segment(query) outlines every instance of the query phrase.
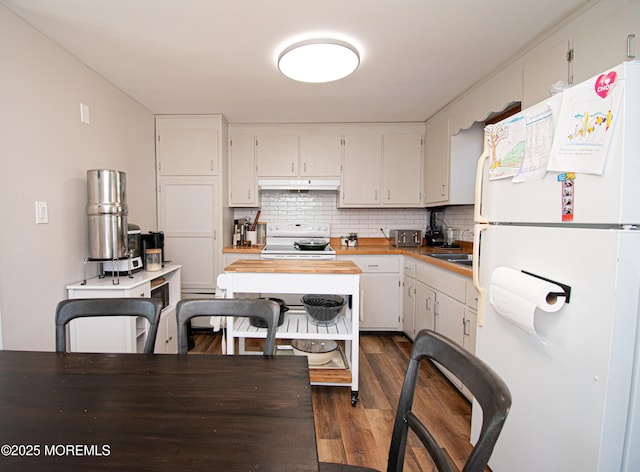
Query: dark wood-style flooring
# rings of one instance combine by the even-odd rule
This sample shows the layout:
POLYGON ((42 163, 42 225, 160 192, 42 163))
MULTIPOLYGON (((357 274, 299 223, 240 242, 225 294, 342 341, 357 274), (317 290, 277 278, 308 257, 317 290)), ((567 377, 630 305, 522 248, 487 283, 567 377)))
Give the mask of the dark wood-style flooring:
MULTIPOLYGON (((382 471, 386 471, 388 451, 397 402, 413 341, 401 335, 389 334, 362 334, 360 338, 360 360, 359 401, 356 407, 351 407, 351 393, 348 387, 313 386, 312 391, 319 459, 325 462, 338 462, 371 467, 382 471)), ((461 469, 471 449, 469 440, 471 405, 431 363, 423 363, 415 399, 414 406, 457 467, 461 469)), ((408 472, 419 472, 435 470, 428 454, 416 437, 410 434, 404 468, 408 472)), ((196 331, 194 336, 196 345, 189 353, 220 353, 220 334, 196 331)))

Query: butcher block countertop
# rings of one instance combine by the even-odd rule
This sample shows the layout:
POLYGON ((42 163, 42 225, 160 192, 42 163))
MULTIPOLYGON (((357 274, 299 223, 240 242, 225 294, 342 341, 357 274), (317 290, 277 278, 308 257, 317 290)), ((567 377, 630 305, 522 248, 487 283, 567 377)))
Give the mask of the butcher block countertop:
MULTIPOLYGON (((337 255, 343 256, 356 255, 391 255, 395 254, 409 256, 421 261, 426 262, 468 277, 472 277, 472 272, 471 268, 441 260, 425 255, 426 252, 443 253, 472 253, 472 242, 461 242, 462 249, 448 249, 429 247, 424 246, 420 247, 397 247, 390 245, 386 239, 382 238, 359 238, 357 247, 348 247, 340 246, 340 238, 331 238, 330 244, 335 251, 337 255)), ((249 254, 259 254, 264 246, 253 246, 249 248, 225 247, 223 253, 249 254)), ((282 262, 289 262, 294 263, 298 269, 300 261, 279 261, 282 262)), ((315 261, 318 262, 346 262, 342 260, 337 261, 315 261)), ((252 262, 247 260, 238 262, 252 262)))
POLYGON ((361 270, 356 264, 351 261, 345 260, 302 260, 238 260, 223 269, 227 272, 260 273, 294 273, 333 274, 360 274, 361 270))

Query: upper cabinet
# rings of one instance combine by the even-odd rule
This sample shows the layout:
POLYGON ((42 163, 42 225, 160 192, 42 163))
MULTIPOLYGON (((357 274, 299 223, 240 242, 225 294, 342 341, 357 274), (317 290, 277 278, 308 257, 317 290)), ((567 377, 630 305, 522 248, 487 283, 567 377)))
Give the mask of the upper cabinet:
POLYGON ((424 182, 425 204, 428 206, 445 204, 449 197, 449 119, 447 113, 440 113, 427 122, 425 135, 426 139, 424 182))
POLYGON ((404 206, 411 207, 422 205, 422 181, 423 147, 424 138, 422 134, 384 134, 383 139, 382 193, 382 205, 404 206))
POLYGON ((255 140, 254 136, 239 134, 229 136, 229 205, 233 207, 257 207, 259 204, 256 173, 255 150, 254 144, 255 140))
POLYGON ((339 134, 301 134, 299 138, 300 149, 299 170, 299 175, 303 177, 333 177, 338 178, 341 174, 342 142, 342 136, 339 134))
POLYGON ((298 175, 299 163, 298 165, 299 143, 298 135, 278 134, 264 134, 256 137, 255 145, 257 166, 257 173, 259 177, 293 177, 298 175))
POLYGON ((549 97, 551 86, 558 81, 563 81, 570 85, 582 82, 605 70, 625 61, 638 60, 638 44, 640 32, 640 3, 636 0, 618 0, 606 2, 600 2, 587 9, 547 38, 524 56, 523 77, 523 109, 549 97))
POLYGON ((344 135, 343 163, 340 202, 340 207, 376 207, 381 206, 403 208, 423 206, 422 197, 423 138, 424 125, 407 125, 405 129, 383 130, 364 130, 360 133, 348 134, 344 135))
POLYGON ((220 117, 167 117, 157 116, 156 121, 156 159, 158 174, 163 176, 212 175, 218 175, 219 168, 220 117))
POLYGON ((340 202, 341 206, 360 206, 364 207, 379 206, 381 201, 380 189, 382 166, 382 136, 378 134, 355 134, 344 137, 344 152, 340 202))
POLYGON ((605 70, 625 61, 636 60, 640 59, 638 48, 640 40, 640 3, 636 0, 620 0, 617 7, 609 2, 599 2, 605 5, 597 5, 593 7, 597 20, 591 22, 591 27, 576 27, 573 35, 574 57, 573 71, 575 84, 584 81, 605 70))
MULTIPOLYGON (((342 134, 334 129, 327 130, 321 126, 313 125, 230 125, 230 138, 238 135, 253 136, 253 150, 255 158, 256 178, 275 179, 338 179, 341 174, 342 144, 342 134)), ((229 162, 232 168, 236 164, 229 162)))

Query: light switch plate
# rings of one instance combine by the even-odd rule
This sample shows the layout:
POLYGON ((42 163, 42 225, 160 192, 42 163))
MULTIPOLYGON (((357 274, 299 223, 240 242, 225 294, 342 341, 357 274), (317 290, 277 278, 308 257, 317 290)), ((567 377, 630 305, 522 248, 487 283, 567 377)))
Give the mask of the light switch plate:
POLYGON ((35 201, 36 215, 36 224, 48 224, 48 205, 46 201, 35 201))
POLYGON ((83 103, 80 103, 80 114, 81 122, 86 124, 90 124, 90 110, 89 106, 83 103))

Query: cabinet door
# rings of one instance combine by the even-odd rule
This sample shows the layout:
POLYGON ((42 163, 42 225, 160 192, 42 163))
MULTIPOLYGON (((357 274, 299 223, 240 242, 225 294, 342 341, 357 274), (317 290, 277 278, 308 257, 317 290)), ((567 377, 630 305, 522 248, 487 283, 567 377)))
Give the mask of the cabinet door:
POLYGON ((476 350, 477 317, 476 311, 471 309, 467 307, 465 310, 463 336, 464 334, 463 343, 463 347, 468 351, 473 354, 475 354, 476 350))
POLYGON ((219 126, 217 120, 202 118, 156 118, 156 156, 159 175, 167 176, 178 175, 218 175, 218 166, 219 126))
POLYGON ((258 169, 257 173, 259 177, 286 177, 297 176, 298 172, 298 157, 299 147, 298 136, 290 135, 264 135, 256 137, 256 157, 258 169))
POLYGON ((425 204, 439 204, 447 201, 449 196, 449 119, 445 114, 441 113, 426 123, 425 147, 424 184, 425 204))
POLYGON ((603 4, 603 14, 598 17, 597 24, 592 28, 583 28, 577 31, 574 37, 574 83, 579 83, 623 62, 640 59, 640 51, 638 47, 640 43, 640 1, 627 1, 616 7, 611 5, 603 4))
POLYGON ((571 47, 569 38, 561 41, 551 48, 536 56, 526 60, 523 67, 523 94, 522 107, 525 108, 549 97, 551 85, 559 81, 570 83, 571 79, 570 74, 569 64, 567 60, 567 55, 571 47))
POLYGON ((407 207, 420 205, 422 194, 422 159, 423 139, 422 135, 402 134, 384 134, 383 139, 382 200, 383 205, 407 207))
POLYGON ((402 307, 403 317, 402 323, 403 331, 412 341, 415 337, 415 316, 416 294, 415 279, 407 276, 404 276, 402 287, 403 289, 403 295, 402 299, 403 303, 402 307))
POLYGON ((160 180, 159 197, 159 229, 165 233, 165 259, 173 261, 182 265, 182 288, 214 289, 216 284, 215 275, 215 251, 213 250, 216 231, 214 224, 216 211, 215 182, 209 178, 199 177, 185 178, 164 178, 160 180))
POLYGON ((378 134, 364 134, 362 135, 352 135, 344 137, 344 152, 342 176, 341 206, 379 206, 381 199, 380 192, 382 165, 382 137, 378 134))
POLYGON ((300 135, 300 167, 299 172, 300 176, 309 177, 339 177, 341 172, 342 148, 342 136, 338 135, 300 135))
MULTIPOLYGON (((464 326, 465 306, 449 297, 439 292, 436 294, 435 317, 435 331, 447 337, 462 346, 464 342, 464 326)), ((451 372, 438 365, 440 369, 451 381, 457 388, 462 390, 462 382, 457 379, 451 372)))
POLYGON ((442 334, 462 346, 463 341, 465 306, 461 303, 439 292, 436 294, 435 315, 435 331, 442 334))
POLYGON ((159 354, 176 354, 178 346, 177 339, 177 325, 175 307, 174 309, 165 310, 162 314, 159 324, 154 353, 159 354))
POLYGON ((435 330, 435 308, 436 296, 435 291, 420 281, 416 281, 416 291, 415 326, 415 333, 417 334, 420 330, 425 329, 435 330))
POLYGON ((254 137, 250 135, 236 135, 229 138, 229 204, 233 207, 254 207, 258 205, 255 156, 254 149, 254 137))
POLYGON ((361 311, 362 313, 360 327, 361 330, 387 330, 400 331, 400 290, 399 275, 386 273, 363 273, 360 278, 362 295, 361 302, 361 311))

